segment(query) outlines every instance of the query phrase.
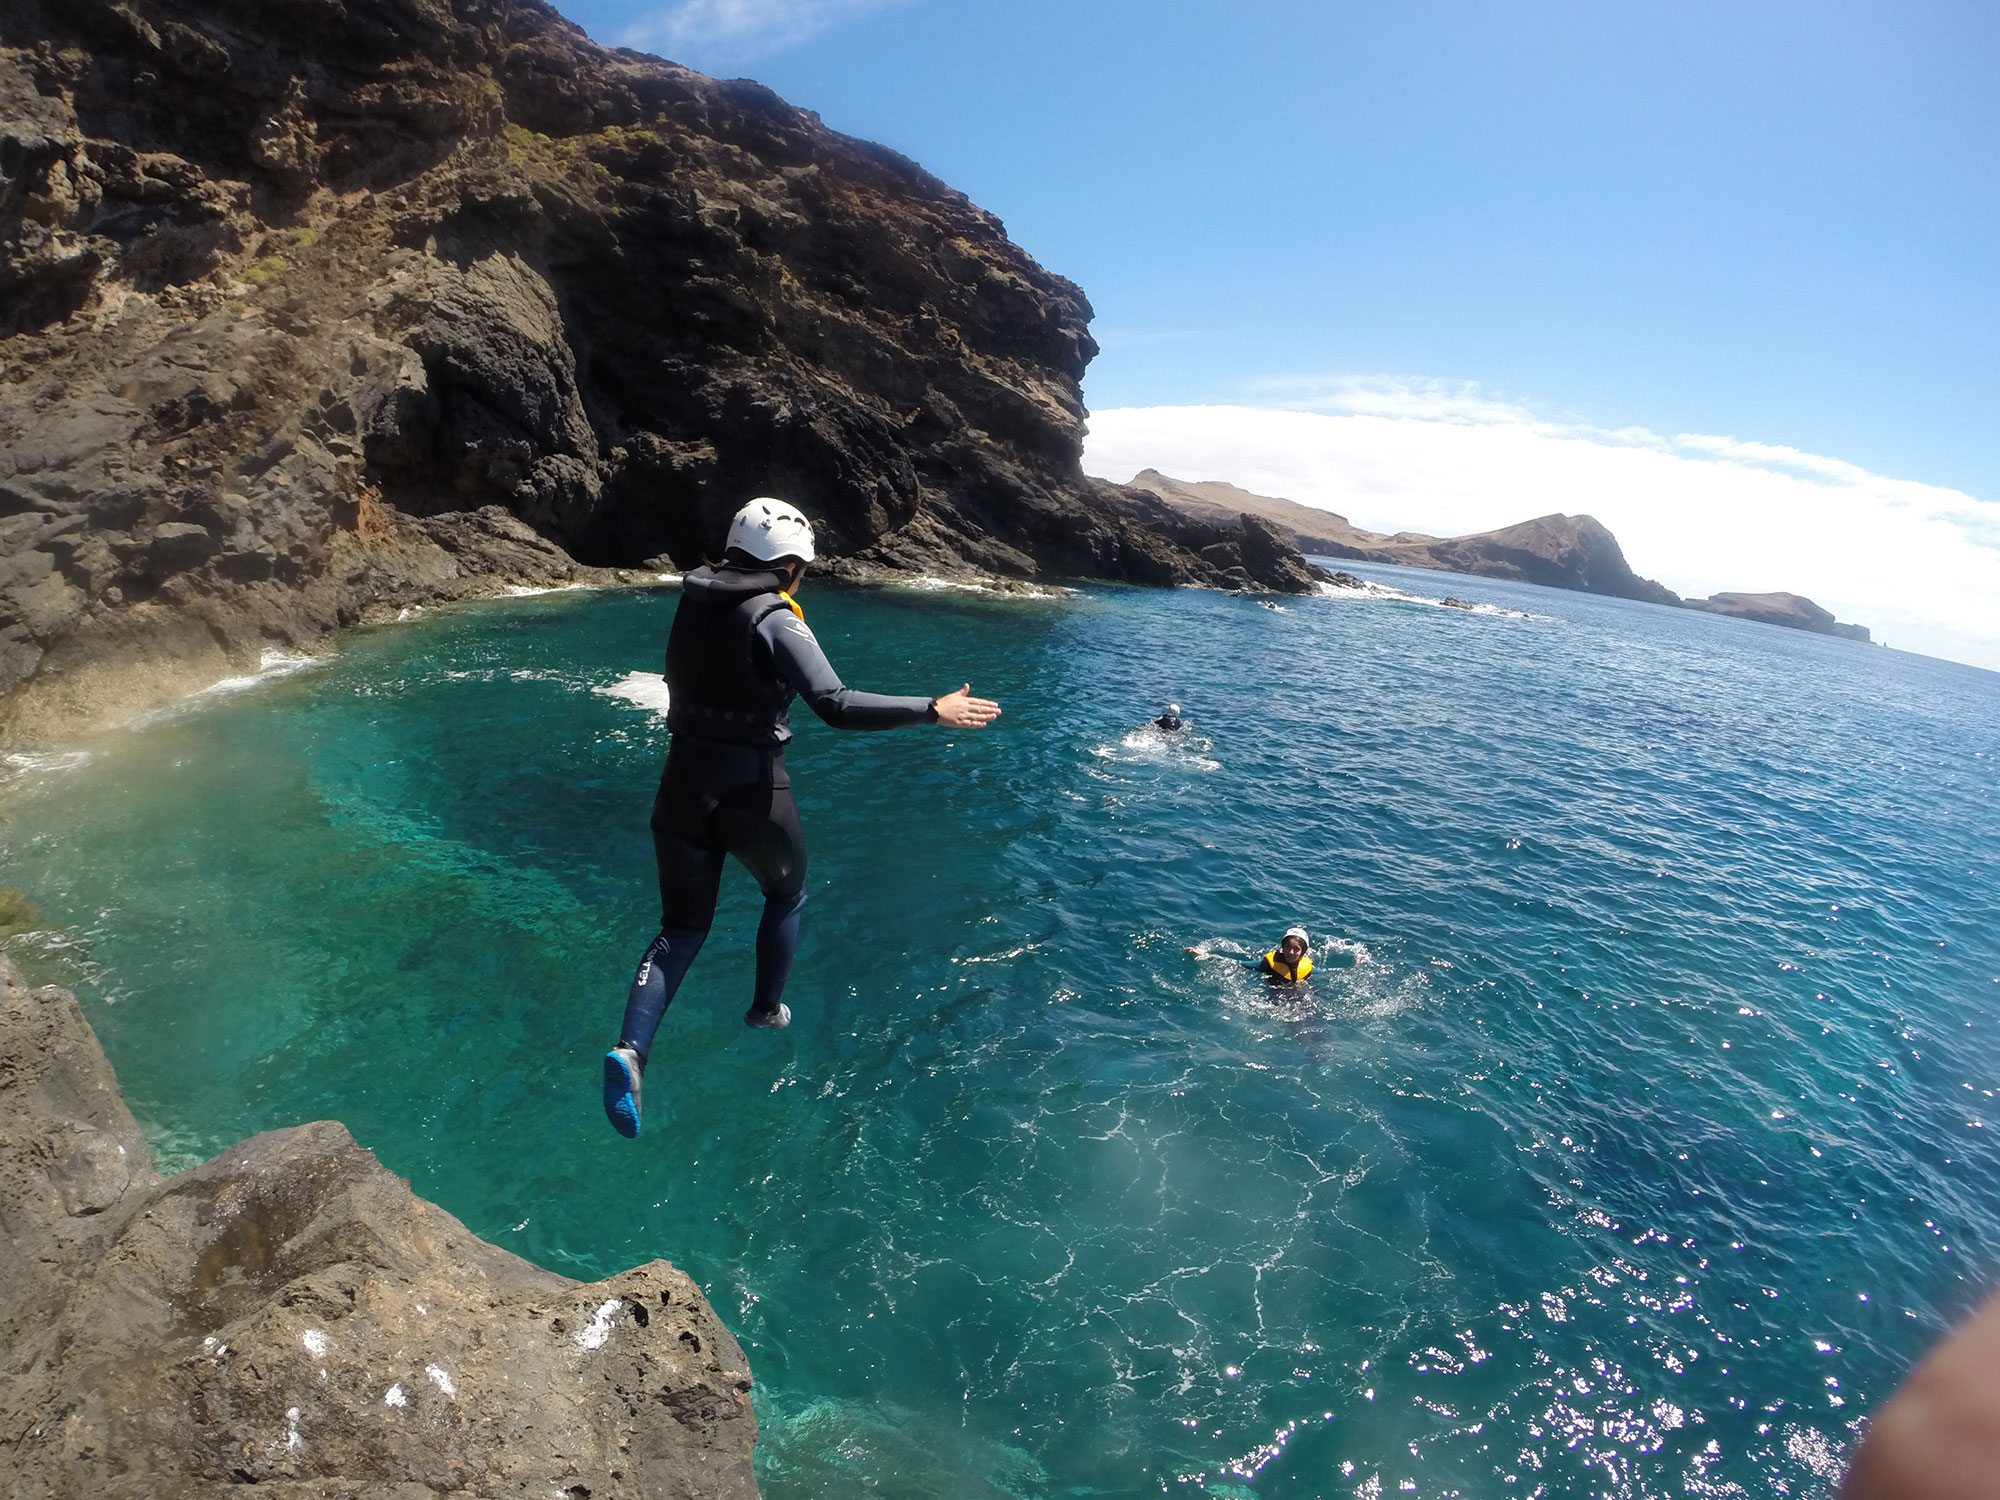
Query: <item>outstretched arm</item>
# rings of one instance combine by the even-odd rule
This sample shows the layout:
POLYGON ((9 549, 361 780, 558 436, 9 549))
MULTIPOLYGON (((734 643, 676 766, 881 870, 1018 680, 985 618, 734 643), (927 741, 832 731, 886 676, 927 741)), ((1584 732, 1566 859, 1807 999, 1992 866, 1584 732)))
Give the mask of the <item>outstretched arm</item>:
POLYGON ((822 721, 834 728, 852 730, 885 730, 934 721, 953 728, 980 727, 999 712, 998 705, 969 697, 969 686, 936 699, 878 694, 844 687, 809 628, 789 611, 770 614, 758 627, 759 636, 770 650, 776 674, 799 693, 822 721))
POLYGON ((1233 953, 1213 953, 1206 945, 1185 946, 1184 951, 1200 959, 1219 958, 1261 971, 1266 968, 1264 955, 1244 955, 1233 953))

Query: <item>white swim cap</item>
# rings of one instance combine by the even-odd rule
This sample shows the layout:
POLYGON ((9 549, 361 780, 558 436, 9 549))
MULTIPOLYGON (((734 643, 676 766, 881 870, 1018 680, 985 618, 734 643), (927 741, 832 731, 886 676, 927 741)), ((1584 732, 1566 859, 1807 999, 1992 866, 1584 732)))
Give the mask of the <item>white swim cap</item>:
POLYGON ((1295 925, 1287 930, 1283 936, 1288 939, 1295 937, 1308 949, 1311 945, 1307 931, 1301 926, 1295 925))

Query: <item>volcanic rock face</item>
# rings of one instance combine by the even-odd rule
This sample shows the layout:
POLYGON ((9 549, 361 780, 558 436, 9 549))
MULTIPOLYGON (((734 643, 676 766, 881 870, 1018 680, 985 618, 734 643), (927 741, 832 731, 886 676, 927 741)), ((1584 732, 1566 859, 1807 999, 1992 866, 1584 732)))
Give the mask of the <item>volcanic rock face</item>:
POLYGON ((204 1495, 237 1483, 277 1496, 576 1495, 754 1500, 749 1368, 740 1349, 686 1276, 660 1260, 584 1287, 487 1245, 388 1172, 338 1124, 323 1122, 256 1136, 196 1169, 162 1181, 75 998, 60 989, 30 990, 0 954, 0 1454, 10 1494, 114 1500, 204 1495))
POLYGON ((719 82, 659 60, 597 47, 539 0, 12 0, 0 10, 0 735, 32 738, 38 723, 129 713, 133 694, 165 696, 427 593, 473 594, 505 580, 552 582, 586 567, 686 566, 718 551, 726 516, 754 493, 788 496, 815 518, 837 573, 1111 577, 1158 583, 1223 585, 1224 570, 1147 529, 1130 502, 1083 479, 1079 380, 1093 352, 1086 298, 1008 241, 1000 222, 892 151, 840 136, 753 82, 719 82), (493 508, 531 529, 488 549, 492 525, 425 528, 415 522, 493 508))
MULTIPOLYGON (((1121 486, 1093 480, 1103 506, 1124 510, 1151 534, 1167 539, 1217 572, 1219 585, 1240 590, 1259 590, 1297 594, 1312 593, 1334 576, 1306 561, 1292 532, 1246 510, 1232 514, 1191 514, 1141 486, 1121 486)), ((1141 572, 1136 581, 1170 584, 1181 581, 1170 575, 1148 576, 1141 572)))

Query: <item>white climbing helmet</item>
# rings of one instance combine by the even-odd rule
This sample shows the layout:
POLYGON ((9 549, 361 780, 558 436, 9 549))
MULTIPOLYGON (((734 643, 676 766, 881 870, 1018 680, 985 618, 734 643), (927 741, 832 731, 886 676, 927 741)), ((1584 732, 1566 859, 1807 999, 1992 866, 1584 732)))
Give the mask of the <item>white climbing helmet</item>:
POLYGON ((773 497, 760 497, 751 500, 733 516, 724 547, 739 550, 761 561, 775 562, 783 558, 796 558, 810 563, 815 557, 812 528, 803 513, 789 503, 773 497))

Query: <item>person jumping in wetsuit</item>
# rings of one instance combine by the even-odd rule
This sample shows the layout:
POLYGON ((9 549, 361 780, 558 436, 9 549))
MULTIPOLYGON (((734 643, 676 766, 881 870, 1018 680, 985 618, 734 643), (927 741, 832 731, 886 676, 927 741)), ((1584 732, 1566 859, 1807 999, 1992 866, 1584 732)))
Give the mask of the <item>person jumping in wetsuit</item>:
POLYGON ((791 699, 799 694, 831 728, 856 730, 889 729, 928 722, 961 729, 983 727, 1001 712, 997 703, 970 695, 969 685, 935 698, 886 696, 844 688, 792 598, 814 556, 812 531, 804 515, 784 501, 759 497, 739 511, 729 527, 724 562, 687 573, 667 646, 670 748, 651 818, 661 892, 662 927, 642 957, 628 999, 619 1042, 604 1059, 604 1108, 615 1130, 630 1139, 641 1130, 641 1078, 657 1027, 712 925, 725 856, 734 855, 760 883, 766 901, 757 934, 754 998, 744 1020, 753 1027, 785 1027, 791 1014, 781 997, 797 946, 807 866, 802 827, 785 765, 791 699))

